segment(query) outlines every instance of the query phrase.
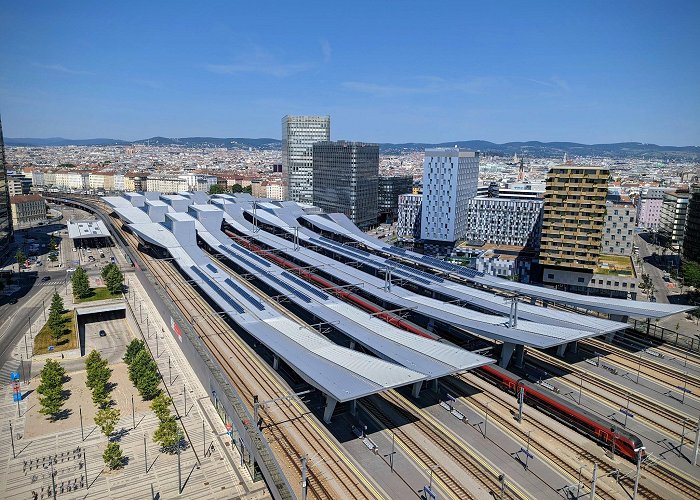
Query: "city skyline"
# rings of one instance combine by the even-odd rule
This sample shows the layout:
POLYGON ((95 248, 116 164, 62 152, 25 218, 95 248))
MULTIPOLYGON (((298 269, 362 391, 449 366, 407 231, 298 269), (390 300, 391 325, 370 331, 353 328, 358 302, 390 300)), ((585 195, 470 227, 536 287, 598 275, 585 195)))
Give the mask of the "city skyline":
POLYGON ((629 2, 567 6, 555 4, 490 6, 456 3, 437 10, 417 4, 359 4, 356 9, 339 11, 314 3, 278 5, 263 16, 251 6, 174 6, 156 3, 135 7, 96 5, 87 10, 77 4, 57 6, 47 3, 30 11, 20 4, 7 5, 1 22, 7 40, 0 62, 6 70, 0 80, 0 107, 7 137, 48 137, 137 139, 154 136, 279 137, 279 118, 284 115, 332 115, 334 122, 334 138, 372 142, 443 142, 460 139, 480 139, 498 143, 531 140, 591 143, 644 142, 681 146, 698 145, 700 101, 695 88, 700 66, 692 51, 700 42, 700 31, 695 24, 700 8, 693 2, 675 2, 670 8, 629 2))

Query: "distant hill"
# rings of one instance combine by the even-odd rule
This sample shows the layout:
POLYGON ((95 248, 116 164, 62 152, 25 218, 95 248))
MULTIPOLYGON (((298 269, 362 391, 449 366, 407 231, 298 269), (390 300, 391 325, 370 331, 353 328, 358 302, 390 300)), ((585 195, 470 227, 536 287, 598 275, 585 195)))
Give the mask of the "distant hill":
MULTIPOLYGON (((489 154, 511 155, 516 154, 531 157, 552 157, 563 156, 565 152, 570 156, 598 156, 616 158, 674 158, 700 162, 700 146, 665 146, 653 144, 632 142, 590 145, 571 142, 545 142, 533 141, 498 144, 487 141, 472 140, 437 143, 404 143, 400 144, 386 143, 379 144, 382 153, 393 153, 421 151, 427 148, 456 146, 489 154)), ((251 148, 267 150, 275 150, 281 148, 281 140, 271 138, 233 138, 193 137, 177 138, 154 137, 135 141, 127 141, 105 138, 76 140, 72 139, 56 138, 39 139, 35 138, 5 138, 5 145, 12 146, 43 147, 48 146, 72 146, 146 145, 179 146, 191 148, 208 148, 213 147, 233 149, 246 149, 251 148)))

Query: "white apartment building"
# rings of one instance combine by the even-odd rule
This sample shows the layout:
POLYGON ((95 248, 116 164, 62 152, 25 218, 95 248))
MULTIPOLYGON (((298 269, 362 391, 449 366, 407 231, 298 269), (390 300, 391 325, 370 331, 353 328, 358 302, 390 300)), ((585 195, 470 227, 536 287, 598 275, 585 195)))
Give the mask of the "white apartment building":
POLYGON ((476 197, 477 191, 479 168, 479 153, 462 150, 455 148, 426 149, 424 160, 423 195, 421 222, 421 237, 425 242, 426 253, 442 252, 444 248, 453 246, 454 242, 463 237, 466 231, 467 217, 467 200, 476 197))
POLYGON ((398 198, 398 212, 397 237, 400 242, 412 242, 420 236, 420 230, 422 195, 418 194, 401 194, 398 198))
POLYGON ((89 172, 59 171, 55 175, 55 183, 54 185, 60 188, 78 190, 84 190, 89 188, 89 172))
POLYGON ((467 213, 466 231, 462 238, 469 243, 480 244, 510 245, 523 247, 538 248, 542 226, 543 200, 531 199, 487 198, 478 197, 466 201, 467 213))
POLYGON ((284 200, 285 191, 283 183, 268 183, 267 188, 266 197, 275 200, 280 200, 280 201, 284 200))
POLYGON ((114 176, 112 173, 94 172, 89 173, 89 188, 93 190, 105 190, 110 191, 114 189, 114 176))
POLYGON ((125 189, 125 178, 124 174, 119 173, 115 173, 113 177, 113 181, 114 187, 112 188, 116 191, 124 191, 125 189))
POLYGON ((200 191, 209 192, 209 190, 213 185, 217 184, 218 180, 216 176, 201 174, 197 174, 189 173, 178 176, 183 179, 184 179, 187 185, 187 191, 200 191))
POLYGON ((663 204, 664 193, 671 190, 668 188, 643 188, 637 201, 637 226, 642 228, 656 230, 659 226, 661 218, 661 211, 663 204))
POLYGON ((601 253, 611 255, 623 255, 630 256, 632 253, 635 223, 637 215, 634 205, 606 202, 606 209, 607 209, 604 229, 601 246, 601 253))
POLYGON ((187 180, 178 174, 154 174, 147 177, 146 182, 146 190, 150 192, 158 192, 166 194, 173 194, 179 192, 188 190, 187 180))
POLYGON ((286 197, 293 201, 313 204, 313 156, 312 147, 314 143, 330 141, 330 116, 283 116, 282 121, 282 153, 283 175, 286 179, 287 185, 287 192, 286 197))

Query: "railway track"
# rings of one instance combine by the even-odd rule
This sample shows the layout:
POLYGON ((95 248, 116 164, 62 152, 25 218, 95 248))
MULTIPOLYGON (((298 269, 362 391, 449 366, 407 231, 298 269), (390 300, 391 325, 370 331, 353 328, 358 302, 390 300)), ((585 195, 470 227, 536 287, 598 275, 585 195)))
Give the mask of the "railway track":
MULTIPOLYGON (((561 377, 571 384, 579 385, 580 380, 605 391, 619 398, 614 399, 601 392, 596 392, 595 396, 608 402, 611 407, 616 408, 624 407, 629 396, 630 409, 633 409, 632 405, 645 410, 660 418, 680 427, 685 423, 689 425, 697 420, 672 408, 650 400, 634 392, 615 385, 605 378, 558 359, 543 352, 532 349, 526 349, 529 356, 570 373, 561 377), (576 377, 573 381, 571 376, 576 377)), ((649 425, 658 429, 675 439, 679 439, 681 434, 679 430, 664 424, 657 418, 651 418, 635 412, 637 420, 645 422, 649 425)), ((585 386, 585 391, 590 392, 585 386)))
MULTIPOLYGON (((261 414, 268 422, 284 422, 284 424, 263 426, 263 432, 273 448, 281 465, 285 468, 292 485, 298 485, 301 481, 301 470, 300 457, 306 452, 313 451, 307 473, 307 498, 327 499, 344 498, 360 499, 384 497, 352 463, 340 448, 328 438, 325 428, 316 422, 314 416, 297 401, 261 409, 261 414)), ((160 285, 179 307, 181 312, 219 363, 251 410, 254 394, 265 400, 286 396, 291 392, 271 377, 270 370, 231 329, 182 278, 180 274, 171 266, 142 253, 141 256, 160 285)), ((138 242, 134 236, 124 231, 119 221, 114 224, 133 248, 138 251, 138 242)))
POLYGON ((700 377, 690 374, 686 375, 685 371, 680 370, 659 362, 641 356, 630 352, 620 347, 593 338, 580 341, 581 343, 599 351, 606 351, 611 354, 607 357, 614 356, 611 360, 632 371, 636 371, 640 366, 646 368, 645 373, 660 382, 664 383, 672 388, 683 387, 687 382, 687 388, 694 394, 700 393, 700 377), (658 375, 662 375, 661 379, 658 375))
MULTIPOLYGON (((500 483, 498 479, 499 474, 497 470, 485 462, 458 437, 444 428, 438 428, 418 412, 416 408, 395 391, 390 391, 380 396, 376 395, 368 398, 364 398, 360 405, 383 427, 391 429, 398 440, 415 455, 415 459, 424 466, 426 470, 432 470, 434 481, 439 484, 445 493, 456 499, 471 499, 482 498, 485 492, 495 496, 500 495, 500 483), (421 435, 440 449, 443 455, 451 458, 452 464, 436 460, 434 456, 425 451, 425 445, 414 436, 410 429, 414 429, 421 435), (485 487, 486 491, 473 491, 474 486, 466 483, 464 476, 454 477, 457 469, 462 470, 485 487), (379 407, 386 406, 388 401, 391 410, 387 411, 379 407), (401 424, 410 420, 411 426, 401 424)), ((510 484, 504 490, 504 498, 529 498, 510 484)))
MULTIPOLYGON (((460 380, 480 390, 480 394, 492 404, 500 405, 504 411, 489 413, 490 417, 498 421, 504 426, 520 436, 523 440, 527 438, 527 433, 512 419, 505 417, 517 404, 514 398, 473 374, 464 374, 459 377, 460 380)), ((663 462, 648 463, 644 462, 641 469, 653 476, 662 484, 674 489, 678 494, 692 498, 700 498, 700 486, 697 482, 693 483, 688 477, 663 462)), ((586 476, 590 483, 589 473, 592 475, 592 463, 598 463, 599 477, 605 475, 612 476, 616 472, 616 467, 582 447, 562 433, 557 432, 557 439, 566 449, 573 450, 578 458, 577 462, 586 461, 591 465, 586 471, 586 476)), ((552 450, 538 444, 535 439, 530 446, 564 470, 573 478, 578 474, 578 469, 552 450)), ((545 435, 550 435, 556 429, 524 412, 522 420, 545 435)), ((603 483, 598 483, 596 491, 602 498, 617 499, 622 492, 611 488, 603 483), (605 493, 599 492, 602 487, 605 493)), ((641 497, 652 499, 665 499, 664 494, 653 490, 641 482, 637 491, 641 497)), ((482 413, 486 411, 486 404, 478 398, 469 398, 468 402, 462 398, 463 403, 482 413)), ((626 475, 619 481, 632 491, 634 483, 634 475, 626 475)))

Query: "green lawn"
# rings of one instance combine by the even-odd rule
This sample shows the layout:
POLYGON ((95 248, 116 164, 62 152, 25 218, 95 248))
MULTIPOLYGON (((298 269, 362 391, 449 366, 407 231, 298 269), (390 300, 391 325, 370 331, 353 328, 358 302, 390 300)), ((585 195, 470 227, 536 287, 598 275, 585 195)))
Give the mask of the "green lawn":
POLYGON ((34 354, 39 355, 48 353, 48 347, 52 345, 55 347, 53 352, 65 351, 78 348, 77 335, 75 331, 75 325, 73 321, 74 314, 71 310, 63 314, 64 322, 64 334, 57 340, 50 335, 47 325, 44 325, 38 334, 34 337, 34 354))
POLYGON ((80 299, 76 299, 76 302, 80 303, 103 300, 118 298, 122 297, 122 293, 111 294, 106 287, 100 287, 96 288, 91 288, 91 295, 86 298, 80 299))

